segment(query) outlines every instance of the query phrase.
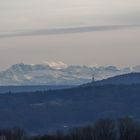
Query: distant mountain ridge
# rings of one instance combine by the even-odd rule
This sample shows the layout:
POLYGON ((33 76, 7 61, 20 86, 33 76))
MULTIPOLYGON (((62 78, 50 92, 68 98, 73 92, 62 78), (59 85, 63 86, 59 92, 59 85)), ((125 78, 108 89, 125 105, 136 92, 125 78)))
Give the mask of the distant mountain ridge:
POLYGON ((40 64, 32 65, 22 63, 20 64, 15 64, 13 65, 9 68, 5 70, 0 72, 0 85, 78 85, 86 83, 91 81, 92 77, 93 74, 95 78, 95 80, 100 80, 104 79, 118 75, 125 74, 133 72, 140 72, 140 66, 137 66, 132 68, 128 68, 128 67, 120 69, 114 66, 100 67, 92 67, 88 66, 72 65, 68 66, 62 62, 54 63, 56 62, 50 63, 47 62, 46 64, 40 64))

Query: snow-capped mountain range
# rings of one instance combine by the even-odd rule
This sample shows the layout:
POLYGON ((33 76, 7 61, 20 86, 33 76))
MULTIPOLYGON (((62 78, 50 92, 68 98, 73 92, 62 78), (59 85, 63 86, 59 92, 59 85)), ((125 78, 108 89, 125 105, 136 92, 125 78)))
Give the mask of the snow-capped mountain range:
POLYGON ((138 66, 131 68, 124 68, 120 69, 114 66, 100 67, 83 66, 77 65, 71 65, 69 66, 65 64, 62 62, 55 62, 49 63, 51 62, 46 62, 42 64, 35 64, 37 65, 29 64, 23 64, 25 63, 15 64, 11 66, 11 67, 6 70, 0 72, 0 85, 76 85, 86 83, 91 81, 94 74, 95 81, 96 80, 100 80, 104 79, 118 75, 124 74, 132 72, 140 72, 140 66, 138 66))

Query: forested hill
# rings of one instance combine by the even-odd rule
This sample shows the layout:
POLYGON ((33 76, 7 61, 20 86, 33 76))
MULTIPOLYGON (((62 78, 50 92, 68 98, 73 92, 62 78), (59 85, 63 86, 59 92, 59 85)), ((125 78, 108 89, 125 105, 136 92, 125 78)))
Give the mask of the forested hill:
POLYGON ((140 84, 135 84, 131 85, 108 85, 96 86, 98 85, 81 86, 76 88, 60 90, 53 90, 41 92, 26 93, 18 94, 11 93, 7 94, 0 94, 0 128, 7 127, 12 127, 17 126, 23 128, 27 131, 33 133, 37 133, 41 134, 43 133, 52 132, 63 129, 67 129, 76 126, 83 125, 91 123, 100 118, 116 118, 124 116, 132 116, 139 119, 140 117, 140 112, 139 108, 140 104, 140 84))
POLYGON ((114 84, 112 85, 116 84, 114 85, 118 84, 116 85, 121 84, 129 85, 132 84, 140 84, 140 73, 128 73, 130 74, 125 74, 113 77, 99 81, 96 82, 97 85, 114 84))

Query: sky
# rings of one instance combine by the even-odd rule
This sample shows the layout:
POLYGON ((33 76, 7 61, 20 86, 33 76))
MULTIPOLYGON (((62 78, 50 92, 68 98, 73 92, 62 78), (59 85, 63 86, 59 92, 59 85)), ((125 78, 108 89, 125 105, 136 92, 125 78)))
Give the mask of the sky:
POLYGON ((100 66, 113 65, 120 67, 139 65, 140 55, 140 1, 138 0, 76 0, 7 0, 0 0, 0 20, 1 18, 0 27, 0 69, 4 69, 15 63, 22 63, 32 64, 41 63, 45 61, 62 61, 70 65, 73 64, 100 66))

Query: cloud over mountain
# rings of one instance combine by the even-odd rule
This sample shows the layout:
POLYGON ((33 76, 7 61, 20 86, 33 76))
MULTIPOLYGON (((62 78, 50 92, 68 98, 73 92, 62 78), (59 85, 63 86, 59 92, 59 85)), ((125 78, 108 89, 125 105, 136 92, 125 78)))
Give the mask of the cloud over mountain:
POLYGON ((56 69, 60 69, 67 68, 67 64, 66 64, 61 61, 56 61, 58 62, 52 61, 44 61, 43 63, 50 66, 51 67, 56 69))

